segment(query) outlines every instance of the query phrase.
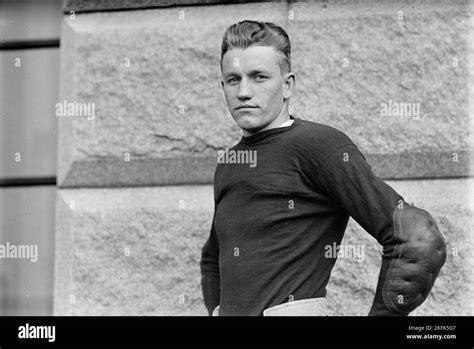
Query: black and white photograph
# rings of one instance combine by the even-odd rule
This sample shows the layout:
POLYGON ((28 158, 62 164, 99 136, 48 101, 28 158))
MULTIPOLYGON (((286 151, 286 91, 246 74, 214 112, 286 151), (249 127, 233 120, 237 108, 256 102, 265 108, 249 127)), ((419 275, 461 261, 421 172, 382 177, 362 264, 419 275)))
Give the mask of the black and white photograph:
POLYGON ((323 337, 346 328, 408 347, 474 345, 474 89, 474 2, 470 0, 236 0, 0 0, 0 334, 0 348, 23 344, 67 347, 70 343, 86 343, 70 336, 73 324, 113 335, 131 326, 129 334, 147 328, 165 332, 164 327, 188 328, 198 324, 209 332, 218 327, 304 328, 323 337))

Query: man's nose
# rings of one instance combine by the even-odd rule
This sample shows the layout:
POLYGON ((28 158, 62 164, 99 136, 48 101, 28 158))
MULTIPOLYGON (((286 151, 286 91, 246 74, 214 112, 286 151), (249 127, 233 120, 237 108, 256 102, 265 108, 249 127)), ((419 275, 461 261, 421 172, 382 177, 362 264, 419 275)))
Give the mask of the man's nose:
POLYGON ((240 82, 239 86, 238 93, 237 97, 240 99, 247 99, 251 98, 251 91, 250 86, 247 80, 246 79, 242 79, 240 82))

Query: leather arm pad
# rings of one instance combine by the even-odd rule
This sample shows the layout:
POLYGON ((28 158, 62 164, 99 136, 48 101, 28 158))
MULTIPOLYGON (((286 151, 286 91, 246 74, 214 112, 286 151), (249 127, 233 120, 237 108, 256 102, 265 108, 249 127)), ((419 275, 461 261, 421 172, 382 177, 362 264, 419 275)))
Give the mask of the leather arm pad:
POLYGON ((425 301, 446 259, 446 243, 435 222, 429 213, 414 206, 396 207, 393 216, 393 236, 389 243, 384 245, 384 253, 374 301, 368 316, 402 316, 407 315, 425 301))

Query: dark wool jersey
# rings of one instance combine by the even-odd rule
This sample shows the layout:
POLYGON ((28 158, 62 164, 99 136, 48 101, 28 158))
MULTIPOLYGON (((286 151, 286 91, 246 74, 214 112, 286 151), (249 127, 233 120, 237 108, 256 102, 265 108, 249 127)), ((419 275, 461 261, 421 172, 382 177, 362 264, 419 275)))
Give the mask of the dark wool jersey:
POLYGON ((203 248, 201 265, 204 300, 209 313, 219 304, 219 315, 262 315, 264 309, 290 301, 325 296, 327 283, 337 258, 327 258, 326 246, 340 245, 350 215, 382 245, 392 241, 392 214, 403 198, 373 174, 362 153, 344 133, 326 125, 291 117, 296 121, 290 126, 271 129, 241 139, 239 143, 229 150, 224 162, 218 163, 214 179, 214 193, 215 207, 210 236, 203 248), (255 157, 255 163, 241 163, 246 150, 248 159, 251 151, 255 157), (241 151, 239 157, 228 156, 233 152, 241 151))

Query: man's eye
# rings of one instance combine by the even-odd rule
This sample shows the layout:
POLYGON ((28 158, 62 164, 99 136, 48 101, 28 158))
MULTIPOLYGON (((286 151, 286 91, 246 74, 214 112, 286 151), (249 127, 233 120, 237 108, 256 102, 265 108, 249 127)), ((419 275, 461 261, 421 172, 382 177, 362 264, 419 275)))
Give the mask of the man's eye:
POLYGON ((227 80, 227 83, 231 84, 235 84, 237 81, 237 79, 233 78, 231 78, 227 80))
POLYGON ((260 80, 265 80, 267 77, 263 75, 256 75, 255 78, 257 80, 262 81, 260 80))

